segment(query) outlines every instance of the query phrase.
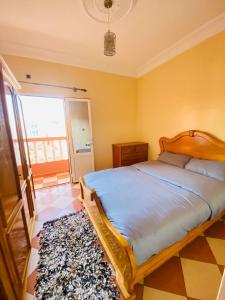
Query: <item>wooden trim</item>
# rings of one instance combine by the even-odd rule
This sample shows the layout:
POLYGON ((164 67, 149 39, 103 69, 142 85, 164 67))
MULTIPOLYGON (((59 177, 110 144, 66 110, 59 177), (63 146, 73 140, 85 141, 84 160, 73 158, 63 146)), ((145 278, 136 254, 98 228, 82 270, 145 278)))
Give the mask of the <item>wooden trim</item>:
MULTIPOLYGON (((27 286, 27 282, 28 278, 27 273, 28 269, 28 265, 31 253, 31 249, 32 251, 31 247, 27 258, 26 265, 25 267, 23 276, 24 280, 22 294, 21 300, 26 300, 27 286)), ((28 229, 29 233, 30 240, 32 239, 33 233, 34 228, 35 224, 36 211, 34 208, 34 213, 32 218, 31 221, 31 222, 28 229)))
POLYGON ((138 268, 137 276, 135 279, 135 283, 137 283, 141 280, 147 275, 154 271, 169 259, 175 254, 185 247, 185 246, 191 242, 197 237, 202 234, 202 233, 225 215, 225 209, 222 213, 215 217, 211 220, 207 221, 201 225, 195 228, 188 232, 184 239, 181 240, 177 242, 171 246, 162 250, 159 254, 154 256, 147 261, 138 268))
POLYGON ((198 158, 212 160, 225 161, 225 142, 220 140, 214 136, 208 133, 202 131, 194 130, 190 130, 181 133, 172 138, 161 137, 159 141, 161 152, 167 151, 176 153, 180 153, 192 156, 198 158))
POLYGON ((13 209, 13 210, 8 219, 7 227, 6 230, 6 234, 8 234, 9 230, 10 232, 12 227, 13 227, 15 220, 17 217, 19 213, 23 206, 23 204, 22 197, 17 203, 13 209))
POLYGON ((27 225, 25 213, 24 208, 25 207, 21 206, 20 210, 18 210, 17 214, 14 219, 14 221, 11 225, 10 228, 7 229, 6 235, 7 243, 11 257, 12 262, 14 266, 14 269, 16 273, 18 279, 22 288, 24 285, 24 280, 26 279, 25 275, 26 275, 29 259, 31 251, 31 242, 27 225), (15 259, 15 258, 12 247, 10 237, 10 233, 12 230, 15 223, 16 219, 19 214, 21 214, 24 226, 25 236, 26 234, 27 245, 29 249, 28 255, 27 255, 24 267, 23 272, 24 273, 20 274, 19 273, 15 259))
MULTIPOLYGON (((181 240, 169 247, 164 249, 158 254, 151 257, 143 264, 139 266, 137 265, 135 257, 131 247, 127 240, 117 231, 107 217, 101 204, 99 197, 94 189, 89 189, 86 184, 84 178, 80 178, 81 194, 82 201, 89 216, 94 226, 100 240, 114 268, 118 285, 125 299, 135 299, 134 286, 149 274, 159 267, 188 244, 201 234, 208 228, 217 221, 225 214, 225 210, 219 215, 188 232, 186 236, 181 240)), ((168 151, 187 154, 200 158, 220 160, 225 162, 225 143, 221 141, 209 134, 201 131, 192 130, 190 131, 184 132, 171 139, 165 138, 160 138, 160 143, 161 151, 168 151)))
MULTIPOLYGON (((13 290, 12 291, 15 295, 15 299, 19 300, 18 287, 19 284, 20 286, 20 282, 18 280, 17 275, 13 266, 13 263, 10 255, 6 237, 3 231, 2 230, 3 226, 1 226, 0 229, 0 262, 2 259, 2 263, 4 264, 6 271, 7 275, 2 273, 2 268, 0 268, 1 272, 0 273, 0 277, 3 282, 4 280, 4 282, 6 286, 10 285, 9 290, 13 290)), ((0 221, 0 225, 2 225, 1 220, 0 221)), ((12 299, 14 299, 13 296, 12 299)))
MULTIPOLYGON (((9 148, 12 162, 12 166, 15 176, 18 200, 9 215, 5 216, 4 209, 1 197, 0 198, 0 212, 1 216, 0 221, 0 245, 3 250, 3 257, 9 274, 9 278, 5 278, 10 285, 12 290, 15 290, 17 299, 21 299, 21 295, 25 272, 28 264, 29 254, 31 248, 30 241, 31 237, 29 235, 22 197, 26 192, 27 196, 28 207, 30 211, 30 204, 28 200, 28 195, 30 192, 30 186, 28 178, 32 178, 32 174, 27 167, 26 162, 24 146, 24 140, 22 136, 22 129, 20 123, 18 104, 18 99, 14 90, 19 87, 16 85, 15 80, 7 68, 2 62, 0 57, 0 98, 7 136, 9 141, 9 148), (10 234, 12 229, 15 224, 17 217, 21 217, 25 231, 24 240, 26 240, 27 246, 27 255, 24 262, 23 274, 18 272, 18 269, 14 254, 20 249, 14 248, 14 252, 12 248, 14 240, 10 240, 10 234), (13 111, 16 124, 16 129, 18 136, 19 151, 21 156, 21 167, 25 176, 20 181, 18 171, 16 162, 9 118, 5 95, 7 92, 11 94, 12 99, 13 111), (21 213, 21 216, 17 215, 21 213)), ((30 201, 32 201, 32 197, 30 194, 30 201)))
MULTIPOLYGON (((8 116, 6 101, 5 92, 4 94, 5 88, 3 82, 3 74, 1 68, 0 71, 0 100, 2 105, 2 109, 4 116, 5 122, 5 126, 8 138, 9 138, 8 143, 9 141, 10 152, 13 154, 11 158, 12 158, 12 162, 14 171, 16 184, 17 188, 18 200, 22 198, 22 194, 20 188, 20 184, 18 171, 16 161, 14 148, 12 138, 10 124, 8 116)), ((7 222, 8 222, 5 217, 5 216, 4 212, 2 215, 2 217, 4 221, 4 225, 7 226, 7 222)), ((12 90, 8 85, 8 88, 11 94, 12 100, 13 98, 14 93, 12 90)), ((3 212, 4 208, 1 208, 0 211, 2 211, 3 212)), ((2 206, 1 201, 0 204, 2 206)))
POLYGON ((136 271, 136 265, 135 258, 129 244, 125 238, 114 228, 108 220, 104 212, 97 195, 94 189, 92 190, 88 189, 85 183, 84 178, 80 178, 81 191, 83 203, 96 231, 101 242, 116 272, 116 276, 117 282, 120 288, 122 293, 126 299, 135 299, 133 294, 132 296, 133 286, 133 278, 136 271))
MULTIPOLYGON (((7 243, 11 257, 17 277, 22 287, 23 284, 22 279, 19 273, 16 262, 15 257, 13 251, 12 244, 10 238, 10 233, 12 230, 15 223, 16 219, 20 213, 22 216, 22 212, 23 206, 22 204, 16 215, 14 219, 12 224, 7 228, 6 235, 7 243)), ((23 216, 22 217, 23 219, 23 216)), ((27 235, 26 236, 27 238, 27 235)))
POLYGON ((17 298, 16 292, 14 288, 14 282, 12 282, 9 272, 7 264, 5 261, 2 249, 0 244, 0 268, 1 272, 0 277, 0 296, 1 300, 5 300, 9 299, 12 300, 16 300, 17 298))
POLYGON ((2 56, 0 56, 0 64, 2 68, 4 77, 6 78, 8 82, 12 85, 14 89, 19 90, 17 89, 21 89, 21 87, 17 80, 8 66, 2 56))

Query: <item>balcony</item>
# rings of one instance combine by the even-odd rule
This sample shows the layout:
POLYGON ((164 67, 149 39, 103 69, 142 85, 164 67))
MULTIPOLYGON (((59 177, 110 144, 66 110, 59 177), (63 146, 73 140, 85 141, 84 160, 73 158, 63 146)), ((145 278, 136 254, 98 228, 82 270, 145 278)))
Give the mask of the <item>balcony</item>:
MULTIPOLYGON (((60 136, 58 137, 47 137, 29 138, 27 139, 30 156, 34 181, 35 185, 40 185, 40 180, 44 181, 44 178, 49 178, 54 177, 54 181, 56 185, 57 175, 61 181, 66 178, 70 179, 69 178, 69 165, 68 156, 67 143, 66 136, 60 136)), ((51 182, 51 179, 48 179, 47 182, 51 182)))

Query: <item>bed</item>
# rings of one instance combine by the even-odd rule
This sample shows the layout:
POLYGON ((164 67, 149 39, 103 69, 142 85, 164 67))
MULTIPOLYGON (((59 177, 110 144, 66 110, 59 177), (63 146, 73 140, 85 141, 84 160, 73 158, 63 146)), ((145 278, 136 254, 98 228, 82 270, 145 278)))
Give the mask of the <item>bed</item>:
MULTIPOLYGON (((135 299, 134 286, 146 276, 160 266, 225 214, 225 182, 157 161, 149 161, 131 166, 100 171, 91 173, 80 179, 82 201, 103 246, 115 270, 117 282, 125 299, 135 299)), ((195 130, 191 130, 179 134, 172 139, 160 138, 160 145, 161 153, 168 151, 174 153, 180 153, 203 159, 225 162, 225 143, 207 133, 195 130)))

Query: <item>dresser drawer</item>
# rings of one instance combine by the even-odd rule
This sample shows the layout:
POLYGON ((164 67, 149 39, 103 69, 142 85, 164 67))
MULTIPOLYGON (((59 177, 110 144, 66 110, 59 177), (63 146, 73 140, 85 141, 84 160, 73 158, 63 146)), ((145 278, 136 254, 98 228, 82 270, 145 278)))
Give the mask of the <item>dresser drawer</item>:
POLYGON ((146 144, 142 145, 139 145, 135 146, 135 151, 138 152, 144 152, 148 151, 148 145, 146 144))
POLYGON ((126 147, 122 147, 121 150, 122 155, 125 154, 132 153, 136 152, 136 146, 128 146, 126 147))
POLYGON ((113 167, 118 167, 131 165, 140 162, 149 160, 148 159, 148 144, 143 142, 133 142, 129 143, 113 144, 113 167))
POLYGON ((142 162, 147 160, 147 158, 140 157, 140 158, 131 159, 123 160, 121 166, 127 166, 132 165, 137 163, 142 162))
POLYGON ((148 145, 146 144, 142 145, 141 145, 122 147, 121 152, 123 154, 131 153, 140 152, 144 152, 148 150, 148 145))
POLYGON ((145 159, 147 156, 146 150, 145 152, 136 152, 126 153, 122 153, 122 160, 138 159, 145 159))

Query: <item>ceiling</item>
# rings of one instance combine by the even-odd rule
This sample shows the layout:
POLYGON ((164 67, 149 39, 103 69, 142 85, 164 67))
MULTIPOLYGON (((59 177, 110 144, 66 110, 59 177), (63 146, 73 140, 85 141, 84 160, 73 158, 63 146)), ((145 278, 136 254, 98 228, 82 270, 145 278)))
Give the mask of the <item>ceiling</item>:
POLYGON ((103 52, 103 36, 108 28, 106 24, 99 23, 90 18, 84 11, 81 0, 40 0, 36 1, 24 0, 0 0, 1 13, 0 18, 0 52, 4 54, 10 54, 41 59, 120 74, 133 76, 137 76, 151 68, 151 64, 156 58, 181 41, 187 36, 190 42, 192 31, 195 36, 199 29, 206 28, 221 16, 225 17, 225 0, 138 0, 130 14, 110 26, 117 36, 117 54, 113 57, 104 57, 103 52))

